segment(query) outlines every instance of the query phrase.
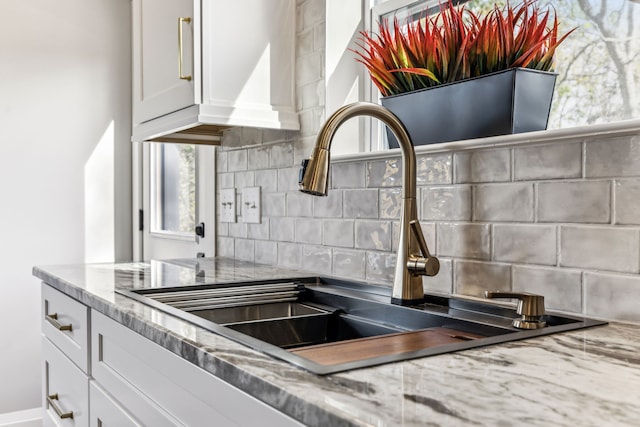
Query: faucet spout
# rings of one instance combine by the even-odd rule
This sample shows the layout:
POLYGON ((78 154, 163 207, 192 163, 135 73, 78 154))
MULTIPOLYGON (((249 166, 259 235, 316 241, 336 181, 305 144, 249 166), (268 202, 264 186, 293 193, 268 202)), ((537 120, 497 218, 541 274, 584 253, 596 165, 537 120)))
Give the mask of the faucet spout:
POLYGON ((412 142, 404 126, 396 116, 383 106, 371 103, 359 102, 343 106, 330 116, 320 130, 310 159, 304 161, 300 172, 299 185, 300 191, 318 196, 326 196, 328 191, 329 166, 330 162, 330 149, 334 134, 341 125, 350 118, 358 116, 370 116, 378 119, 391 129, 398 141, 402 152, 403 171, 400 234, 396 258, 396 263, 391 302, 396 304, 409 305, 421 303, 425 299, 421 280, 423 275, 433 276, 439 272, 439 260, 429 253, 417 216, 416 187, 416 157, 412 142))

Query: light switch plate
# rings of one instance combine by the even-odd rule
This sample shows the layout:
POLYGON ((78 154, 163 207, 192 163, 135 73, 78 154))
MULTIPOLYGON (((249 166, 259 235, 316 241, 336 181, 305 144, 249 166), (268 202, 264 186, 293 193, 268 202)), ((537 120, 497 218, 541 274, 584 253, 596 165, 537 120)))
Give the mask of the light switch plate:
POLYGON ((220 222, 235 223, 236 221, 236 209, 235 192, 235 188, 231 188, 229 189, 224 189, 220 190, 220 201, 219 205, 220 211, 220 222))
POLYGON ((245 223, 260 223, 261 219, 260 186, 256 187, 245 187, 242 191, 242 221, 245 223))

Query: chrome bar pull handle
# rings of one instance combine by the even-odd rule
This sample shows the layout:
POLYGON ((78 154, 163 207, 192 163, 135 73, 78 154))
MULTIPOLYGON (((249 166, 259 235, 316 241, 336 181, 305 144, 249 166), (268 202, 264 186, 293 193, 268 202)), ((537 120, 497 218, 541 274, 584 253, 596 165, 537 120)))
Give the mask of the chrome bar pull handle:
POLYGON ((191 17, 179 17, 178 20, 178 63, 179 79, 190 81, 192 80, 192 76, 183 74, 183 23, 191 23, 191 17))
POLYGON ((46 320, 51 324, 57 329, 61 331, 72 331, 72 324, 62 325, 58 320, 58 314, 56 313, 51 313, 53 314, 49 314, 45 315, 46 320))
POLYGON ((54 411, 59 417, 59 418, 64 419, 68 418, 73 419, 73 411, 65 412, 64 412, 57 406, 56 402, 53 402, 58 400, 58 393, 53 393, 55 394, 47 395, 47 401, 50 407, 52 407, 54 411))

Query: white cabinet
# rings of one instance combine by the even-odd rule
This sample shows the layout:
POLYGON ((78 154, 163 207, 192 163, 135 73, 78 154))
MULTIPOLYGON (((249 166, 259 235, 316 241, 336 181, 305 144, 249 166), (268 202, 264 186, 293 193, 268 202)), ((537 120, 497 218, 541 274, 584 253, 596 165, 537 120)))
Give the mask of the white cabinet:
POLYGON ((89 418, 88 390, 89 384, 89 308, 48 286, 42 285, 41 323, 43 335, 42 340, 42 388, 43 426, 68 426, 83 427, 88 426, 89 418))
POLYGON ((48 286, 42 285, 41 324, 43 334, 54 344, 85 373, 89 373, 89 335, 90 331, 89 324, 89 308, 83 304, 48 286))
POLYGON ((44 426, 68 427, 137 426, 171 427, 176 426, 237 426, 259 425, 267 427, 301 427, 298 422, 124 326, 43 283, 42 289, 43 331, 43 394, 44 426))
POLYGON ((91 414, 90 427, 102 427, 106 426, 129 427, 140 427, 145 425, 136 420, 136 418, 123 408, 105 391, 94 381, 91 381, 89 393, 91 397, 91 414))
POLYGON ((295 0, 133 0, 132 20, 133 56, 133 141, 162 140, 168 136, 176 140, 187 138, 200 138, 201 133, 210 135, 232 126, 244 126, 277 129, 300 129, 295 102, 295 0))
POLYGON ((94 378, 122 402, 137 410, 136 415, 145 418, 143 424, 158 426, 184 425, 193 426, 249 426, 258 425, 268 427, 302 426, 298 422, 216 377, 98 312, 92 310, 92 365, 94 378))
POLYGON ((194 43, 194 28, 199 30, 200 22, 194 18, 194 0, 135 0, 133 4, 134 37, 133 41, 134 73, 133 123, 142 123, 196 104, 193 61, 194 43), (182 79, 179 73, 180 64, 182 68, 182 79), (178 34, 182 35, 179 41, 178 34))
POLYGON ((42 386, 43 398, 43 426, 50 426, 65 427, 69 426, 80 427, 89 427, 89 404, 88 397, 89 377, 75 365, 47 338, 43 337, 42 341, 43 355, 43 382, 42 386))

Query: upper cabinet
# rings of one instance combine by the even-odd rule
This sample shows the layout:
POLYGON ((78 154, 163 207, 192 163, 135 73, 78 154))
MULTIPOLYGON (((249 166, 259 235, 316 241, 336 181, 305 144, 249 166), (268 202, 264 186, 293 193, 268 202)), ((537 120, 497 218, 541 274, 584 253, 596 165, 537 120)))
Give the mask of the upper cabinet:
POLYGON ((216 0, 133 0, 133 141, 147 140, 214 143, 219 140, 220 131, 229 127, 238 126, 298 130, 299 125, 295 102, 294 81, 295 61, 295 0, 216 0))
POLYGON ((193 0, 137 0, 133 2, 134 7, 133 16, 134 96, 133 123, 137 124, 144 123, 170 113, 195 105, 199 101, 195 99, 194 54, 196 47, 194 36, 200 28, 200 23, 195 20, 193 0))

